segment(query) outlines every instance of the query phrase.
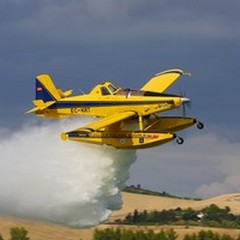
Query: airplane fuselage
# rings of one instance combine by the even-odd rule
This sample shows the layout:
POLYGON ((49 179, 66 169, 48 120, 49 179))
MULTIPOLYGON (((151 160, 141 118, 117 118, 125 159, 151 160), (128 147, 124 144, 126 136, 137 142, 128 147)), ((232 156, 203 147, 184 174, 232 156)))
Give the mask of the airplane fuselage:
POLYGON ((88 95, 78 96, 68 97, 60 100, 49 107, 47 109, 36 111, 36 114, 43 117, 56 118, 83 115, 91 116, 104 117, 121 112, 128 111, 132 111, 137 113, 137 115, 144 116, 159 112, 170 110, 179 107, 181 104, 181 97, 173 96, 135 96, 127 97, 122 95, 110 96, 104 96, 100 98, 95 98, 88 95))

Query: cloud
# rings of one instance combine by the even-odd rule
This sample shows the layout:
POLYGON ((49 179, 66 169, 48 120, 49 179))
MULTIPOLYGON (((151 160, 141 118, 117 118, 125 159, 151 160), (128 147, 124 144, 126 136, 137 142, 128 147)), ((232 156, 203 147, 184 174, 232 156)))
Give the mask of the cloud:
MULTIPOLYGON (((206 198, 224 194, 228 193, 232 193, 239 192, 240 190, 240 179, 239 175, 236 175, 232 173, 227 173, 230 175, 226 177, 220 182, 214 182, 208 185, 206 184, 201 185, 196 191, 196 195, 201 197, 206 198)), ((235 166, 238 168, 239 166, 240 165, 235 166)), ((230 160, 230 164, 232 164, 231 162, 230 160)))
POLYGON ((225 176, 219 181, 214 181, 214 178, 210 184, 203 184, 196 190, 196 194, 203 197, 208 197, 226 193, 235 192, 240 192, 240 179, 239 175, 240 165, 239 159, 240 153, 240 143, 232 140, 228 141, 227 139, 222 139, 215 135, 214 140, 211 146, 213 146, 213 150, 210 152, 212 156, 210 160, 215 161, 217 165, 216 166, 216 170, 221 171, 225 176))
POLYGON ((164 39, 175 36, 186 38, 192 37, 203 38, 235 38, 239 39, 240 33, 237 23, 240 17, 236 14, 238 8, 237 4, 231 3, 224 10, 230 10, 223 15, 221 11, 221 6, 226 7, 223 1, 218 1, 202 4, 191 3, 191 1, 181 1, 181 5, 177 2, 173 4, 162 1, 155 3, 148 3, 141 1, 115 1, 105 0, 100 2, 95 0, 81 1, 70 0, 66 3, 55 1, 47 1, 39 2, 34 6, 31 1, 26 1, 20 4, 17 2, 10 4, 6 2, 2 9, 6 9, 2 16, 1 27, 1 31, 7 35, 6 41, 10 37, 27 38, 36 42, 49 43, 55 44, 61 46, 61 44, 72 44, 76 45, 80 43, 103 41, 112 42, 135 40, 139 41, 150 38, 164 39), (211 7, 217 5, 220 7, 214 9, 211 7))
MULTIPOLYGON (((240 142, 234 141, 223 137, 219 137, 219 134, 209 131, 206 127, 203 132, 188 136, 185 137, 185 143, 180 146, 174 143, 170 143, 153 149, 148 149, 144 151, 138 151, 138 160, 131 172, 131 183, 139 183, 147 187, 162 191, 166 191, 183 196, 209 197, 220 194, 234 192, 238 192, 240 189, 240 179, 239 174, 240 164, 239 160, 240 152, 240 142), (141 173, 140 169, 145 169, 141 173), (148 175, 151 181, 147 179, 148 175)), ((185 135, 180 133, 180 136, 185 135)))

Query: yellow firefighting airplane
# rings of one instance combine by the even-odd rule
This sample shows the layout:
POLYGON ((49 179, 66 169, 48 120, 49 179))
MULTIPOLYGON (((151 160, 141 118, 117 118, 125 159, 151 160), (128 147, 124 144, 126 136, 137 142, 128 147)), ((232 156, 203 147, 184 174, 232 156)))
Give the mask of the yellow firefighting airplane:
POLYGON ((156 113, 170 110, 182 106, 184 111, 185 106, 190 100, 182 96, 165 94, 164 91, 168 88, 183 74, 188 74, 179 69, 170 69, 157 74, 146 83, 140 90, 124 89, 116 86, 110 82, 104 82, 94 87, 89 94, 83 95, 72 96, 72 90, 64 91, 56 88, 50 76, 46 74, 41 74, 36 77, 36 99, 33 100, 34 108, 28 111, 28 113, 34 113, 38 116, 53 118, 60 118, 83 115, 101 117, 101 119, 71 131, 60 134, 63 140, 70 140, 95 144, 110 145, 116 148, 132 149, 142 149, 160 145, 175 139, 179 144, 183 144, 183 139, 177 136, 176 132, 184 129, 196 124, 199 129, 203 129, 203 124, 194 118, 182 116, 157 116, 156 113))

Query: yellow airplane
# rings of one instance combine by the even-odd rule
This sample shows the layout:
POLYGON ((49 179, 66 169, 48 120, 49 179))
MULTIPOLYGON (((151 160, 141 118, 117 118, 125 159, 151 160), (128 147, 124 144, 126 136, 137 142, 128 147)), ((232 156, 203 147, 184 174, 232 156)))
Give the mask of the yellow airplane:
POLYGON ((140 149, 152 147, 169 142, 175 138, 178 144, 183 144, 183 139, 177 136, 176 132, 184 129, 196 124, 200 130, 205 126, 194 118, 182 116, 159 116, 155 113, 171 110, 182 106, 185 113, 185 104, 190 103, 189 99, 182 96, 166 94, 163 92, 172 85, 182 74, 189 75, 189 73, 185 73, 180 69, 170 69, 157 74, 152 78, 139 90, 127 89, 123 89, 109 82, 104 82, 97 85, 87 94, 72 96, 72 90, 64 91, 56 88, 50 76, 46 74, 41 74, 36 77, 36 99, 33 100, 34 108, 28 111, 28 113, 34 113, 39 117, 60 118, 83 115, 100 117, 101 119, 74 130, 60 134, 63 140, 70 140, 95 144, 110 145, 116 148, 131 149, 140 149))

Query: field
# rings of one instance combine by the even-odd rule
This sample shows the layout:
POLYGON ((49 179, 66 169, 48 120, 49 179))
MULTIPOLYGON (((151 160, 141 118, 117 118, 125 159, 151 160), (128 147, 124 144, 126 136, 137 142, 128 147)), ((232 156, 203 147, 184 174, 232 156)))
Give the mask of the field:
MULTIPOLYGON (((129 193, 124 192, 122 196, 123 198, 123 206, 121 210, 113 212, 113 213, 108 223, 97 226, 98 229, 103 229, 109 227, 113 227, 111 223, 118 218, 122 218, 130 212, 132 212, 136 209, 140 210, 159 210, 175 208, 179 207, 184 208, 190 207, 194 209, 201 209, 213 203, 222 208, 226 206, 229 206, 234 214, 240 214, 240 193, 223 195, 216 197, 200 201, 163 197, 145 195, 129 193)), ((92 235, 96 227, 81 229, 65 227, 65 226, 33 221, 13 218, 11 217, 2 217, 0 219, 0 233, 3 235, 4 239, 9 239, 9 229, 13 227, 23 227, 29 232, 29 237, 33 240, 57 240, 61 239, 66 240, 80 240, 78 239, 88 240, 92 239, 92 235)), ((177 233, 180 240, 187 233, 199 232, 202 228, 198 227, 172 226, 154 226, 148 227, 144 226, 140 227, 132 226, 120 226, 125 228, 140 229, 153 229, 155 232, 162 228, 173 228, 177 233)), ((235 237, 239 236, 240 230, 233 229, 204 228, 204 230, 210 229, 221 234, 221 233, 225 233, 235 237)), ((118 227, 115 224, 114 227, 118 227)))

